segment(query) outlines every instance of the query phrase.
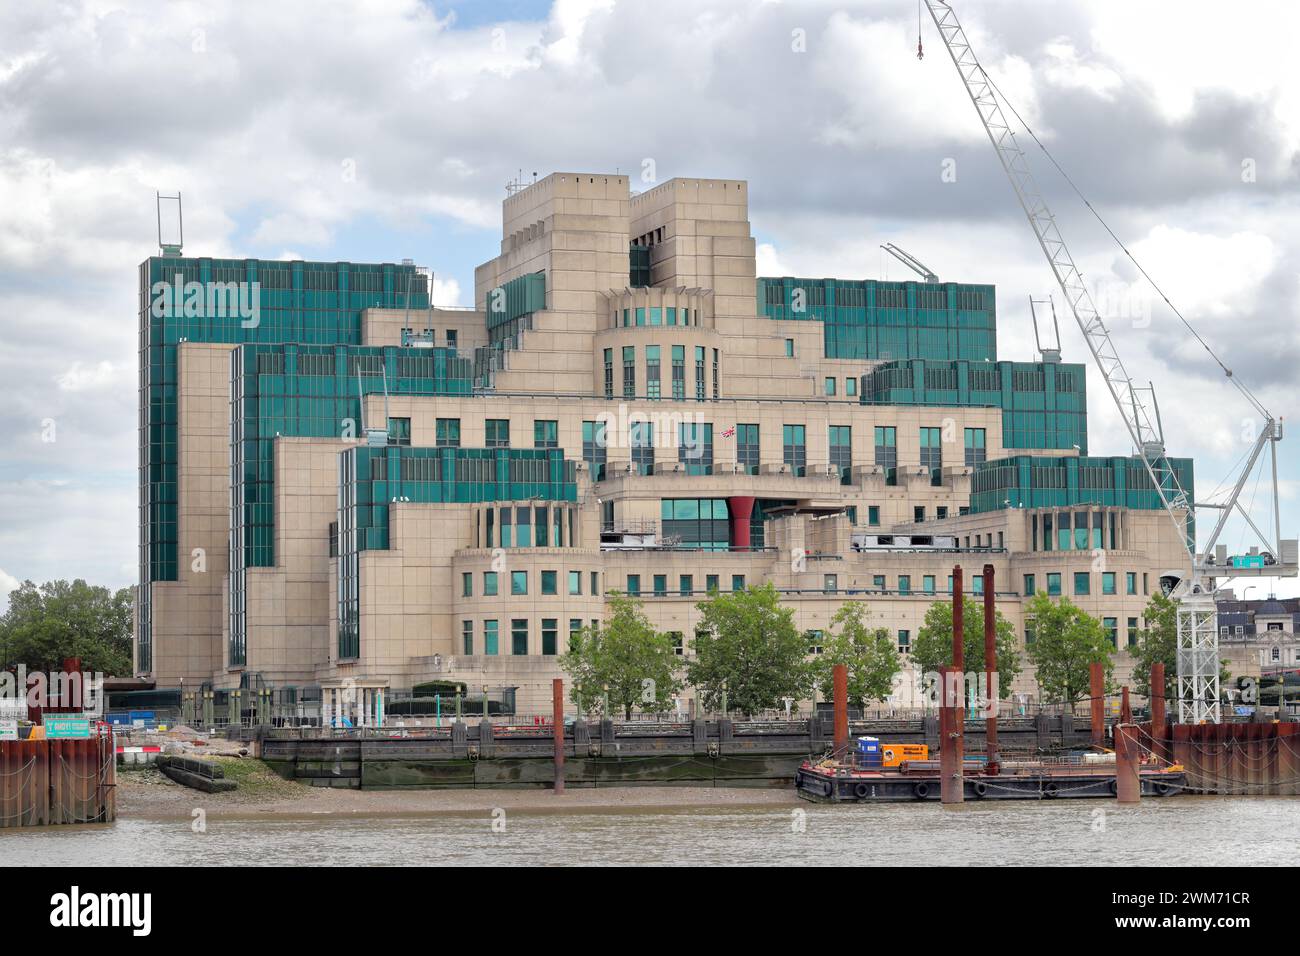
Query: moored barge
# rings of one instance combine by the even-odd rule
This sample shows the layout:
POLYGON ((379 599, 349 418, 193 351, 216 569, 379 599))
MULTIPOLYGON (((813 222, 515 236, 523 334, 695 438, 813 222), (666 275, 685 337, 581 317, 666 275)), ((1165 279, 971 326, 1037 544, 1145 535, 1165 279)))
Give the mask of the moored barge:
MULTIPOLYGON (((1006 759, 992 769, 981 760, 963 760, 964 800, 1116 798, 1117 780, 1113 754, 1089 754, 1076 757, 1006 759)), ((797 795, 812 802, 839 803, 940 801, 939 760, 927 759, 901 761, 896 767, 864 766, 859 759, 842 761, 827 759, 805 761, 796 772, 797 795)), ((1151 763, 1140 766, 1138 772, 1142 796, 1163 797, 1180 793, 1186 786, 1184 769, 1177 764, 1151 763)))

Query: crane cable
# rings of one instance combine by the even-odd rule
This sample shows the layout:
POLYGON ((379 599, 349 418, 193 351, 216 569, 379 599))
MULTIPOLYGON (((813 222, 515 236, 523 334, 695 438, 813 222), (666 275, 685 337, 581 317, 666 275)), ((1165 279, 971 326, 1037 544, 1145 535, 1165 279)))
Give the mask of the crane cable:
POLYGON ((1234 376, 1233 372, 1217 355, 1205 340, 1174 305, 1165 293, 1085 196, 1051 153, 980 64, 980 73, 1074 192, 1156 292, 1229 379, 1266 420, 1272 421, 1273 417, 1244 383, 1234 376))

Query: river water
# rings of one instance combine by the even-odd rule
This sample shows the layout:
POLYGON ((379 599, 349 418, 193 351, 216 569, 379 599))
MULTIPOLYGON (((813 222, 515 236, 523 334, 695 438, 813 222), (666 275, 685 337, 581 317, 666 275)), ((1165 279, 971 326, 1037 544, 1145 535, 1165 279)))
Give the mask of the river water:
POLYGON ((103 827, 55 827, 36 830, 0 830, 0 865, 377 865, 435 863, 439 865, 717 864, 984 865, 1294 865, 1300 857, 1300 798, 1227 798, 1182 796, 1125 807, 1098 800, 970 804, 954 809, 917 804, 630 810, 570 813, 511 812, 494 818, 489 814, 388 818, 322 817, 209 820, 205 833, 193 833, 190 820, 128 819, 103 827))

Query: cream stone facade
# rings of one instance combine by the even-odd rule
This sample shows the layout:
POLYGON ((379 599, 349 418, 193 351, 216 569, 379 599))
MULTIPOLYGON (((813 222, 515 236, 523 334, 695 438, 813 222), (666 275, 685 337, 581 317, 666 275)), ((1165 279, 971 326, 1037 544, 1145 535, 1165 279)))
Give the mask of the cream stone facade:
MULTIPOLYGON (((276 435, 273 440, 274 560, 233 574, 230 556, 243 545, 232 532, 232 354, 241 346, 189 342, 178 346, 179 580, 152 582, 149 674, 162 686, 319 687, 334 714, 360 689, 360 710, 376 717, 382 696, 434 680, 512 692, 520 714, 544 710, 571 629, 601 621, 609 592, 638 592, 655 627, 680 635, 685 657, 707 592, 770 582, 781 589, 814 653, 837 608, 848 599, 866 602, 872 624, 890 629, 905 655, 930 604, 946 598, 954 564, 972 581, 986 563, 995 568, 998 606, 1024 641, 1023 607, 1035 590, 1062 594, 1116 628, 1116 677, 1130 671, 1129 640, 1162 576, 1188 563, 1178 530, 1164 512, 1081 500, 1051 506, 971 508, 974 474, 986 463, 1027 454, 1056 462, 1078 456, 1077 449, 1004 445, 1004 409, 984 402, 883 404, 862 400, 866 379, 882 359, 831 357, 821 321, 771 318, 760 309, 746 181, 678 178, 633 196, 626 175, 555 173, 506 198, 500 254, 475 270, 475 310, 366 308, 360 317, 360 345, 473 357, 474 388, 434 395, 368 386, 361 405, 365 422, 388 423, 397 450, 363 477, 345 471, 368 447, 367 435, 342 428, 336 437, 276 435), (350 549, 352 490, 388 470, 439 458, 431 449, 558 449, 574 469, 571 496, 422 502, 394 489, 365 507, 384 508, 384 545, 350 549), (541 273, 545 299, 523 313, 503 315, 502 293, 541 273), (1073 515, 1088 540, 1048 551, 1052 514, 1073 515), (502 528, 527 518, 529 543, 503 545, 502 528), (697 541, 675 508, 709 511, 697 541), (355 603, 358 644, 344 640, 340 614, 355 603), (633 259, 648 262, 649 284, 632 285, 633 259), (245 610, 233 635, 231 606, 237 595, 245 610)), ((1026 704, 1038 697, 1028 662, 1014 690, 1026 704)), ((894 703, 912 700, 905 685, 894 703)))

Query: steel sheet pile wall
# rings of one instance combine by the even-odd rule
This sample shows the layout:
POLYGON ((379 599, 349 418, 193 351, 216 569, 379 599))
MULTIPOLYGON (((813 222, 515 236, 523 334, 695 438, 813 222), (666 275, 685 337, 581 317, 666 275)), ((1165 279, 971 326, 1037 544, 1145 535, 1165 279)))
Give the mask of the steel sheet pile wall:
POLYGON ((1172 725, 1162 734, 1140 733, 1140 745, 1154 749, 1185 767, 1189 789, 1222 795, 1300 795, 1300 723, 1225 723, 1196 725, 1180 724, 1172 725))
POLYGON ((0 827, 19 827, 58 824, 109 822, 115 818, 115 754, 112 734, 107 734, 85 739, 8 741, 0 743, 0 827))

